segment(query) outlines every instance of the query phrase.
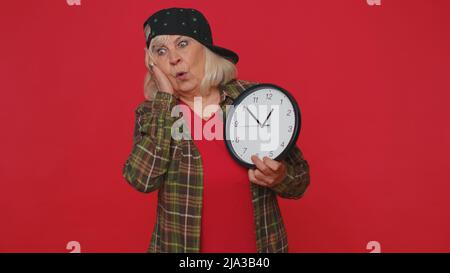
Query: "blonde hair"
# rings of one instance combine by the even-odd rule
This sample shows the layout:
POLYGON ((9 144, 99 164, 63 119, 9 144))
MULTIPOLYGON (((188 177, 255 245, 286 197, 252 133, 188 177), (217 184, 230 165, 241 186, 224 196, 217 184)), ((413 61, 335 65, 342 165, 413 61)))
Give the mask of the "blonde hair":
MULTIPOLYGON (((237 77, 237 69, 234 63, 223 57, 213 52, 208 48, 202 45, 204 49, 205 55, 205 61, 204 76, 200 84, 200 92, 203 94, 212 87, 217 87, 224 84, 237 77)), ((152 78, 151 74, 147 70, 144 81, 144 95, 147 100, 152 100, 156 94, 157 88, 156 82, 152 78)), ((168 40, 168 35, 161 35, 152 39, 147 50, 150 52, 150 48, 156 43, 163 43, 168 40)), ((151 57, 146 55, 146 66, 149 71, 149 65, 150 60, 147 58, 151 57)))

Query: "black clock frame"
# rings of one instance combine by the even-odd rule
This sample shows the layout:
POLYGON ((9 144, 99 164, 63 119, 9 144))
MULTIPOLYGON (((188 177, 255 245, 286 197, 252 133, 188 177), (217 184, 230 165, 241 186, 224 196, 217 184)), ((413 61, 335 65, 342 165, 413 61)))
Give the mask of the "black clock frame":
POLYGON ((236 161, 241 165, 248 168, 255 168, 255 164, 251 164, 244 161, 237 155, 233 147, 232 148, 231 140, 227 138, 227 131, 228 125, 235 111, 237 106, 248 96, 262 89, 270 88, 278 90, 285 94, 292 104, 294 109, 294 113, 297 118, 295 120, 295 126, 293 135, 291 139, 283 152, 274 159, 275 160, 280 161, 284 159, 296 144, 296 142, 299 136, 301 128, 301 112, 299 107, 296 101, 292 95, 287 91, 283 88, 274 84, 266 83, 262 83, 250 87, 245 90, 233 101, 233 106, 228 114, 228 111, 224 117, 224 125, 223 134, 226 146, 232 157, 236 161))

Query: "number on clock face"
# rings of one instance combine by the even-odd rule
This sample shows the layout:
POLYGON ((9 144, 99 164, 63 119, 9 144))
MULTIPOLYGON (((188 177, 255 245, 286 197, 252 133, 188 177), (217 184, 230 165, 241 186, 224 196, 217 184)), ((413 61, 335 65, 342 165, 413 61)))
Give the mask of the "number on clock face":
POLYGON ((236 160, 248 165, 252 165, 251 156, 257 154, 260 159, 266 156, 273 159, 277 159, 285 150, 290 148, 297 138, 300 127, 300 113, 297 105, 290 95, 285 91, 275 86, 269 85, 261 85, 260 87, 246 91, 239 97, 234 106, 227 119, 225 130, 227 143, 228 148, 234 156, 236 160))

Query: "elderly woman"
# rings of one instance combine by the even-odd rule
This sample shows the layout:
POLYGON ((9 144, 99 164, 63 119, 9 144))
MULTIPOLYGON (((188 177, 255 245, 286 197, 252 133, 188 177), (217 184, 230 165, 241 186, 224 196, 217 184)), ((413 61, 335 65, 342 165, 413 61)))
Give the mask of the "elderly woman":
POLYGON ((147 19, 144 26, 146 40, 145 57, 148 73, 145 82, 145 100, 136 109, 136 119, 132 151, 124 165, 123 175, 127 182, 139 191, 146 193, 158 190, 157 216, 148 252, 288 252, 287 236, 276 197, 299 199, 309 185, 309 166, 296 146, 282 162, 266 158, 251 157, 256 169, 246 169, 234 161, 227 150, 224 139, 215 139, 173 138, 171 133, 176 117, 171 116, 171 110, 177 105, 189 106, 191 118, 202 125, 219 115, 205 115, 194 108, 194 97, 201 97, 202 109, 208 106, 225 113, 225 105, 231 105, 239 94, 254 83, 236 79, 236 66, 239 57, 233 52, 213 44, 211 30, 205 17, 195 9, 171 8, 158 11, 147 19))

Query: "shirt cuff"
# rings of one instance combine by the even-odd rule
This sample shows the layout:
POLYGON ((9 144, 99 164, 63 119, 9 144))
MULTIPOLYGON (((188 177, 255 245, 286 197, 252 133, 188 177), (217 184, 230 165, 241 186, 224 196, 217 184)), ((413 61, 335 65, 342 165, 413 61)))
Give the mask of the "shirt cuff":
POLYGON ((287 173, 285 179, 284 177, 283 181, 276 185, 270 188, 274 191, 280 194, 286 193, 290 187, 294 179, 293 178, 290 174, 294 173, 293 167, 292 165, 285 162, 286 168, 287 173))
POLYGON ((172 108, 177 104, 176 101, 177 101, 176 97, 172 94, 166 92, 158 91, 157 91, 155 96, 153 100, 152 101, 152 111, 155 112, 165 111, 166 112, 171 112, 172 108))

